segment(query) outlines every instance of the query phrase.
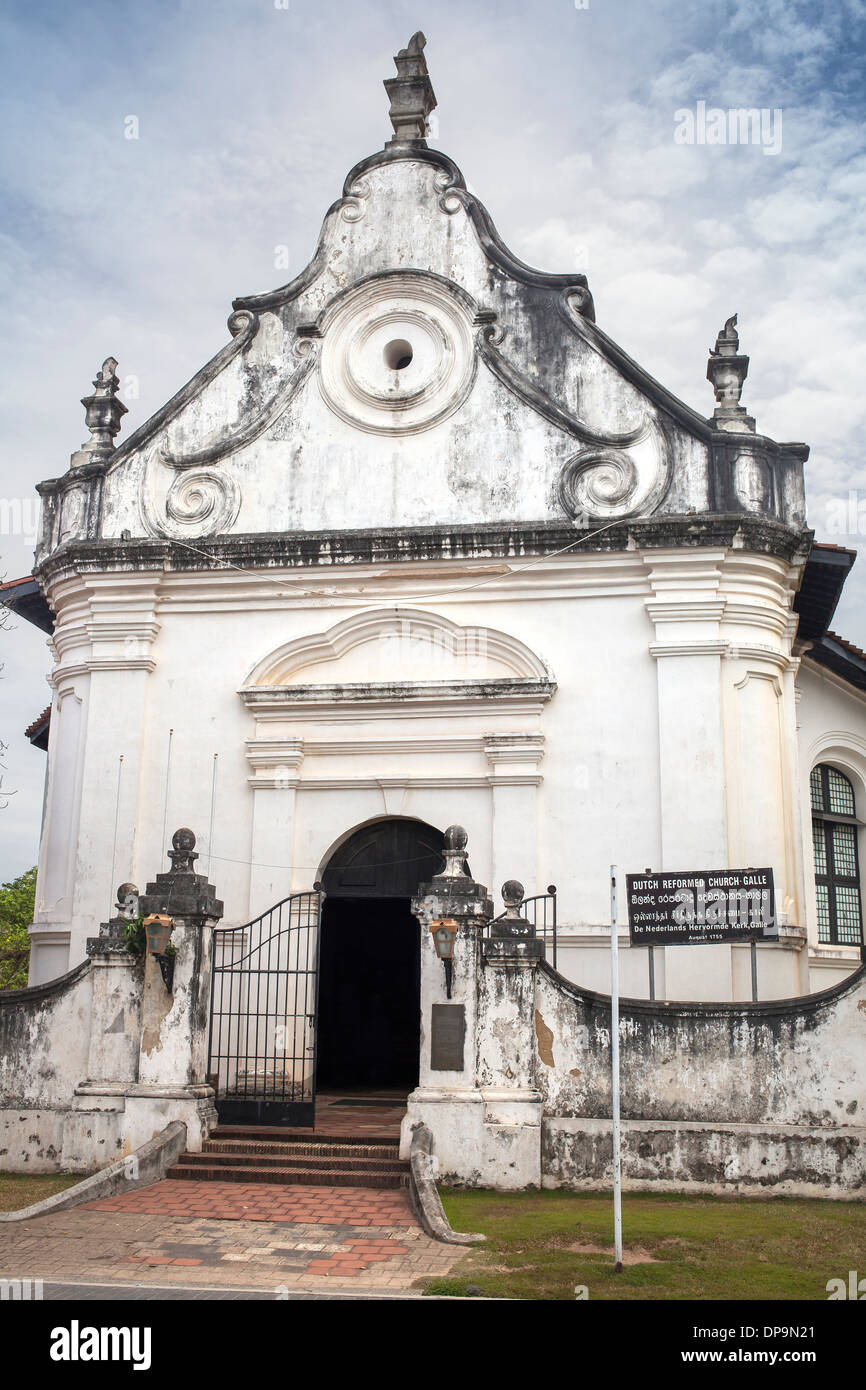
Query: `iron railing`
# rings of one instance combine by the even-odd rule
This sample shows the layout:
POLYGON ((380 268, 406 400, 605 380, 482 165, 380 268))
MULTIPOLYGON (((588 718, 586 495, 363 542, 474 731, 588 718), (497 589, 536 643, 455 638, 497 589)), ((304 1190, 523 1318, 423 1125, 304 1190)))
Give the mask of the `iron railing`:
MULTIPOLYGON (((537 936, 544 940, 546 945, 549 939, 552 945, 552 968, 557 969, 557 886, 550 884, 545 893, 524 898, 520 905, 519 911, 532 925, 537 936)), ((499 921, 506 917, 504 912, 491 920, 499 921)))

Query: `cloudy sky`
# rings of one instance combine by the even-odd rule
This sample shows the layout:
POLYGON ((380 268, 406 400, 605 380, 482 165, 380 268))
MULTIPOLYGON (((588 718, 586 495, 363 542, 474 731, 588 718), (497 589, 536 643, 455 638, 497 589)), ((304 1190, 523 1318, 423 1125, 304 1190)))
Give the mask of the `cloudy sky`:
MULTIPOLYGON (((129 431, 143 421, 229 339, 225 325, 232 297, 270 289, 297 274, 313 253, 321 221, 349 168, 391 135, 382 80, 393 73, 391 57, 420 25, 439 106, 432 143, 453 156, 515 253, 545 271, 586 270, 601 326, 669 388, 706 415, 715 403, 705 376, 707 350, 725 319, 736 310, 751 368, 743 398, 764 433, 812 445, 807 472, 810 523, 821 538, 866 549, 866 479, 862 441, 866 347, 864 0, 579 0, 362 4, 359 0, 91 0, 81 5, 4 5, 1 178, 7 195, 2 231, 3 313, 1 500, 17 504, 20 521, 0 537, 0 569, 11 579, 31 569, 33 483, 61 472, 87 434, 79 401, 106 355, 118 357, 129 431), (761 145, 677 144, 677 114, 702 101, 715 108, 749 107, 781 113, 781 151, 767 154, 761 145)), ((7 742, 0 808, 0 879, 36 862, 44 759, 20 733, 49 701, 44 635, 18 621, 0 637, 0 738, 7 742)), ((866 647, 866 558, 859 559, 833 626, 866 647)))

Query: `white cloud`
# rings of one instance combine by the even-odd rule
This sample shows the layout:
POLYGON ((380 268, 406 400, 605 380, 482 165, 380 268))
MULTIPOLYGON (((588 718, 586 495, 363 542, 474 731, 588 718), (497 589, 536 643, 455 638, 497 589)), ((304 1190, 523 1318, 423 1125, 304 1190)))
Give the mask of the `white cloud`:
MULTIPOLYGON (((735 309, 752 367, 743 398, 764 430, 812 444, 808 486, 817 500, 861 485, 866 321, 866 161, 860 60, 863 1, 742 0, 721 9, 696 0, 627 0, 578 13, 568 2, 479 8, 442 0, 429 19, 427 54, 439 103, 439 146, 460 162, 517 254, 547 270, 587 269, 603 327, 667 386, 707 415, 714 404, 705 376, 707 348, 735 309), (674 111, 701 99, 718 106, 783 107, 783 152, 772 159, 755 147, 682 147, 673 144, 674 111)), ((367 9, 339 0, 293 0, 289 11, 231 0, 184 0, 179 6, 126 6, 122 45, 98 8, 19 9, 0 22, 8 64, 1 102, 6 138, 0 161, 8 207, 3 241, 5 349, 0 348, 0 399, 7 477, 18 492, 63 470, 85 433, 79 399, 108 352, 142 383, 124 428, 134 429, 226 341, 231 297, 274 287, 299 272, 313 253, 322 217, 354 162, 380 147, 389 134, 382 81, 416 21, 394 0, 367 9), (139 114, 142 138, 125 142, 121 123, 128 113, 139 114), (291 270, 274 270, 274 245, 289 245, 291 270)), ((16 731, 46 704, 42 649, 20 644, 6 640, 5 726, 16 731)), ((19 741, 15 768, 39 768, 12 866, 19 872, 35 859, 42 757, 19 741)), ((835 621, 853 640, 866 646, 866 558, 835 621)), ((19 538, 5 538, 5 570, 22 572, 30 563, 19 538)))

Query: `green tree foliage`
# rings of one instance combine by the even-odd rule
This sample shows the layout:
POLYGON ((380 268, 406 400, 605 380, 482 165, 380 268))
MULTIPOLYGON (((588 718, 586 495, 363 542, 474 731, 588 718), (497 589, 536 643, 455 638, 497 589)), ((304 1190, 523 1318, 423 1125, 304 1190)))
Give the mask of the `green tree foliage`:
POLYGON ((13 881, 3 884, 0 890, 0 988, 21 988, 27 984, 30 943, 27 929, 33 922, 37 869, 34 867, 13 881))

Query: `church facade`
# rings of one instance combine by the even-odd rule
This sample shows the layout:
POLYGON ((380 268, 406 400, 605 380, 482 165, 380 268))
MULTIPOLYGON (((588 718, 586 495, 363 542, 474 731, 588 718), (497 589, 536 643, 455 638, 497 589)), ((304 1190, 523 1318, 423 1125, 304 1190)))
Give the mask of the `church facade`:
MULTIPOLYGON (((807 445, 768 439, 740 402, 747 370, 734 315, 719 333, 706 368, 716 408, 705 418, 672 396, 602 331, 584 275, 538 273, 513 256, 451 159, 426 144, 426 120, 435 102, 419 35, 398 56, 389 89, 393 138, 354 168, 326 216, 313 261, 283 288, 234 300, 227 345, 155 415, 122 440, 116 361, 107 358, 84 402, 91 435, 61 476, 41 484, 42 522, 32 582, 6 597, 51 628, 55 662, 30 983, 38 985, 76 967, 112 906, 118 881, 144 882, 162 862, 175 825, 195 827, 202 865, 225 904, 224 923, 246 924, 289 895, 324 883, 321 999, 349 1004, 359 955, 376 956, 370 996, 402 979, 416 1002, 417 937, 408 901, 435 869, 447 825, 467 827, 473 880, 495 886, 517 878, 533 896, 556 884, 558 971, 581 986, 608 991, 609 871, 773 868, 780 939, 757 946, 760 998, 793 998, 840 983, 861 963, 861 821, 866 811, 866 658, 829 629, 853 553, 815 543, 804 504, 807 445)), ((752 997, 749 946, 657 947, 652 960, 657 999, 730 1001, 752 997)), ((648 997, 648 956, 622 942, 622 992, 648 997)), ((411 1044, 416 1003, 403 1026, 411 1044)))

